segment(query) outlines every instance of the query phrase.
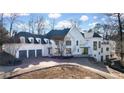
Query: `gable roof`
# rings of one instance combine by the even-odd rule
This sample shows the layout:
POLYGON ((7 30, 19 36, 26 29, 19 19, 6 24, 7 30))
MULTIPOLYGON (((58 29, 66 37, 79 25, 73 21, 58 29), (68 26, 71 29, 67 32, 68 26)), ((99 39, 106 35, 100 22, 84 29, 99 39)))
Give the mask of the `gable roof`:
POLYGON ((16 34, 15 35, 13 38, 14 39, 18 39, 18 38, 23 36, 24 38, 25 36, 25 42, 28 43, 29 43, 29 39, 27 38, 31 37, 34 38, 34 43, 38 43, 36 39, 36 38, 40 38, 41 40, 42 45, 43 44, 47 44, 46 43, 44 39, 44 36, 42 35, 33 34, 28 32, 20 32, 16 34))
POLYGON ((97 37, 101 38, 101 36, 97 33, 94 32, 93 37, 97 37))
POLYGON ((85 37, 84 33, 80 32, 83 37, 85 37))
POLYGON ((70 28, 66 28, 68 29, 58 30, 51 30, 51 31, 47 33, 45 37, 50 38, 48 39, 59 40, 63 40, 64 38, 70 30, 70 28))

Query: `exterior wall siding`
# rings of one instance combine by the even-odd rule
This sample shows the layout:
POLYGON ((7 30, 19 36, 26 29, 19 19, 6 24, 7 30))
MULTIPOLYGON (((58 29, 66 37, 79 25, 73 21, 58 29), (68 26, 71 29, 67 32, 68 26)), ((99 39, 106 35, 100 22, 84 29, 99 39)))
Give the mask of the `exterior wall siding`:
MULTIPOLYGON (((64 41, 68 40, 69 38, 72 42, 72 45, 70 46, 66 46, 66 48, 71 48, 72 50, 72 55, 82 55, 82 51, 83 53, 81 46, 80 45, 84 43, 84 37, 83 37, 78 29, 79 28, 72 28, 65 37, 64 41), (78 45, 76 45, 76 41, 78 41, 78 45)), ((65 55, 67 54, 65 53, 64 53, 65 55)))
POLYGON ((19 58, 19 51, 25 50, 28 51, 27 54, 27 58, 29 58, 29 52, 30 50, 34 50, 35 52, 35 57, 37 57, 36 52, 38 49, 42 49, 42 55, 44 56, 48 56, 48 47, 47 49, 48 46, 47 45, 37 44, 4 44, 3 46, 4 52, 5 50, 8 54, 9 53, 17 58, 19 58))

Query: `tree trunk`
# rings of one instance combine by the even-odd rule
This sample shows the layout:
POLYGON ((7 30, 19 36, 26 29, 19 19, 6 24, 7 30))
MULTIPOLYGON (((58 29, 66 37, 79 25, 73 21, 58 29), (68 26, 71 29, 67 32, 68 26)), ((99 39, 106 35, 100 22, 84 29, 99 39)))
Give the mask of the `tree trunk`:
POLYGON ((12 36, 12 23, 10 26, 10 36, 12 36))
POLYGON ((120 13, 118 13, 118 22, 119 28, 120 40, 120 53, 121 59, 121 63, 124 67, 124 59, 123 46, 123 38, 122 33, 123 35, 122 30, 122 25, 120 17, 120 13))
POLYGON ((0 52, 2 52, 2 46, 0 44, 0 52))
POLYGON ((124 67, 124 54, 123 52, 121 60, 121 63, 124 67))

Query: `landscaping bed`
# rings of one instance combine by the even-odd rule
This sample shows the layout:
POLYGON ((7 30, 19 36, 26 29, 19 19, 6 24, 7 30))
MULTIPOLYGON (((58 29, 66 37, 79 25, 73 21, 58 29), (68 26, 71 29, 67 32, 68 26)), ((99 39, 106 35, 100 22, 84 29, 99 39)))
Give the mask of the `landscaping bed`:
POLYGON ((9 54, 3 51, 4 52, 0 52, 0 65, 3 66, 9 66, 20 65, 22 63, 21 60, 20 60, 9 54))
POLYGON ((50 58, 62 59, 69 59, 74 57, 72 56, 53 56, 50 58))
POLYGON ((113 69, 118 71, 124 73, 124 65, 123 67, 120 61, 121 60, 113 59, 109 59, 111 60, 107 60, 106 65, 107 65, 113 69))
POLYGON ((57 65, 59 66, 54 66, 42 69, 29 72, 16 76, 12 77, 14 79, 104 79, 106 78, 96 73, 84 68, 78 67, 80 66, 65 65, 57 65))

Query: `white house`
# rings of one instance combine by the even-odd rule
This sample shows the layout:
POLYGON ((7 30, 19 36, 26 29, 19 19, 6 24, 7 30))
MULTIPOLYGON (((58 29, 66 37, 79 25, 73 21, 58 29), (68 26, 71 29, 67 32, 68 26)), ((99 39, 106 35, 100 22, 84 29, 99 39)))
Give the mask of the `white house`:
POLYGON ((87 43, 87 47, 88 55, 90 55, 92 57, 96 58, 98 62, 99 60, 100 62, 101 54, 101 46, 102 48, 101 44, 103 40, 103 38, 98 34, 93 31, 89 32, 87 32, 83 35, 85 35, 85 42, 87 43))
MULTIPOLYGON (((106 59, 111 57, 112 53, 112 51, 116 48, 114 48, 115 46, 114 41, 110 41, 112 42, 103 39, 103 37, 97 33, 93 31, 82 33, 78 27, 74 26, 70 29, 56 30, 52 30, 47 34, 47 38, 54 40, 56 44, 55 44, 54 48, 53 46, 52 48, 54 52, 52 52, 52 55, 57 56, 61 56, 59 55, 66 56, 75 56, 78 57, 76 56, 84 57, 82 56, 92 57, 96 59, 98 61, 102 61, 106 60, 106 59)), ((114 55, 114 52, 113 53, 114 55)))
POLYGON ((37 35, 26 32, 21 32, 17 34, 13 37, 14 43, 4 44, 3 46, 4 52, 5 50, 8 54, 9 53, 17 58, 23 59, 27 58, 31 58, 45 56, 49 56, 48 48, 52 48, 51 47, 50 39, 49 41, 46 37, 45 39, 42 35, 37 35))
POLYGON ((104 40, 102 36, 101 36, 97 33, 93 31, 82 33, 79 28, 76 25, 71 28, 69 28, 61 30, 53 30, 49 31, 46 35, 39 35, 33 34, 26 32, 22 32, 18 33, 13 37, 14 43, 10 44, 4 44, 3 47, 4 51, 5 51, 11 54, 17 58, 23 59, 27 58, 31 58, 49 56, 67 56, 82 57, 86 56, 95 58, 98 61, 103 61, 111 57, 115 57, 115 42, 113 41, 104 40))
POLYGON ((116 43, 114 41, 108 40, 103 39, 103 37, 97 33, 93 31, 89 32, 84 33, 85 38, 85 42, 84 46, 87 46, 87 50, 89 54, 88 55, 94 58, 96 58, 97 61, 103 61, 107 59, 112 57, 116 57, 115 53, 115 49, 116 43))
POLYGON ((55 41, 56 45, 57 46, 53 47, 54 52, 53 53, 54 56, 61 56, 59 55, 66 56, 73 56, 82 55, 83 53, 83 47, 82 45, 84 42, 85 41, 84 36, 83 36, 78 28, 79 27, 74 26, 71 28, 69 28, 61 30, 52 30, 47 34, 47 38, 51 39, 55 41))

